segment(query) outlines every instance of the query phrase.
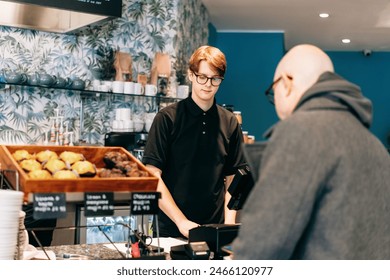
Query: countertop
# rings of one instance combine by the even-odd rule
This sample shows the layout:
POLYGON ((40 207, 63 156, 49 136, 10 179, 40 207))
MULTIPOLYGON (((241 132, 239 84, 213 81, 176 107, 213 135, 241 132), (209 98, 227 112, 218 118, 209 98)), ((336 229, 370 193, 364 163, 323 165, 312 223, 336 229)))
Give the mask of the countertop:
MULTIPOLYGON (((128 255, 126 243, 101 243, 97 244, 88 244, 66 245, 44 247, 45 251, 47 251, 49 258, 46 255, 41 249, 37 248, 39 253, 38 256, 31 259, 45 259, 54 258, 58 260, 111 260, 130 259, 126 256, 128 255)), ((145 259, 170 259, 169 253, 171 246, 174 246, 187 243, 181 239, 169 238, 161 238, 159 239, 154 239, 151 245, 160 247, 162 251, 149 254, 150 255, 141 258, 145 259)))
POLYGON ((45 247, 43 248, 48 251, 53 251, 56 256, 56 259, 60 260, 61 259, 67 260, 72 259, 70 260, 81 259, 90 260, 113 259, 124 259, 126 255, 122 256, 118 251, 107 248, 104 244, 80 244, 76 245, 65 245, 45 247))

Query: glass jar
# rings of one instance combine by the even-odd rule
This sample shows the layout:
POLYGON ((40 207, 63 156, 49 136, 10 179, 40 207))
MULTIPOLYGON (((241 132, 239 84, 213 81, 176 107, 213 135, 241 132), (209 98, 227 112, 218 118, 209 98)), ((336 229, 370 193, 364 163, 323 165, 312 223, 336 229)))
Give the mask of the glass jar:
POLYGON ((248 141, 248 131, 242 131, 244 143, 246 143, 247 145, 248 141))
POLYGON ((255 143, 255 136, 253 135, 248 135, 248 144, 252 144, 255 143))
POLYGON ((242 118, 241 111, 233 111, 233 112, 237 119, 239 124, 242 125, 242 118))

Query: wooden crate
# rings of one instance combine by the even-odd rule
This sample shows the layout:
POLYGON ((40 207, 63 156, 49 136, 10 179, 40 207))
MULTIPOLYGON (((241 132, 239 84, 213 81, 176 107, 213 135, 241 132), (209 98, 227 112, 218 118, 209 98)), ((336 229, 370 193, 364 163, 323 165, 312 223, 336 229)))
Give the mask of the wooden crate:
MULTIPOLYGON (((131 160, 136 162, 140 170, 148 171, 144 165, 129 152, 121 147, 107 147, 85 146, 54 146, 16 145, 0 145, 0 168, 3 170, 14 170, 18 172, 19 176, 19 190, 25 192, 25 200, 27 200, 28 195, 34 193, 51 193, 96 192, 133 192, 156 191, 157 188, 158 178, 148 172, 151 177, 131 177, 109 178, 101 178, 97 176, 94 177, 62 180, 56 179, 47 179, 43 180, 37 179, 30 179, 25 171, 20 167, 18 162, 13 158, 12 154, 17 150, 25 150, 32 154, 47 150, 55 151, 59 155, 61 152, 66 151, 81 153, 89 161, 95 164, 97 168, 102 168, 106 166, 103 161, 103 157, 106 152, 113 151, 118 151, 127 155, 131 160)), ((12 172, 4 172, 6 179, 10 182, 13 187, 16 187, 16 178, 12 172)))

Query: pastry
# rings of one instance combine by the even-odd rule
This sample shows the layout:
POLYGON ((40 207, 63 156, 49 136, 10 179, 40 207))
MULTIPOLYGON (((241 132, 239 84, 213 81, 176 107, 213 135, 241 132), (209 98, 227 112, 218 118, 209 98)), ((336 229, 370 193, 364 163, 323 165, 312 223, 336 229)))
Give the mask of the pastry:
POLYGON ((31 159, 33 158, 33 154, 32 156, 27 150, 16 150, 12 155, 15 160, 17 161, 21 161, 25 159, 31 159))
POLYGON ((59 156, 59 158, 65 162, 69 163, 70 165, 78 161, 81 161, 85 159, 83 155, 81 153, 77 153, 68 151, 63 151, 59 156))
POLYGON ((53 178, 58 179, 78 179, 79 176, 73 171, 69 170, 58 170, 60 171, 56 171, 53 175, 53 178))
POLYGON ((137 163, 131 161, 125 160, 127 161, 121 161, 116 163, 116 168, 120 169, 123 171, 121 172, 127 173, 134 169, 138 170, 138 168, 137 163))
POLYGON ((26 160, 22 160, 20 163, 21 168, 27 172, 33 171, 36 170, 40 170, 42 169, 42 165, 37 160, 33 159, 24 159, 26 160))
POLYGON ((92 177, 96 175, 96 169, 94 165, 90 162, 85 160, 83 161, 78 161, 74 163, 71 167, 72 169, 80 175, 80 177, 92 177))
POLYGON ((129 160, 127 155, 116 151, 111 151, 104 154, 103 161, 109 169, 115 167, 118 162, 127 161, 129 160))
POLYGON ((126 173, 126 176, 129 177, 147 177, 149 176, 148 172, 142 170, 136 169, 134 169, 126 173))
POLYGON ((31 179, 51 179, 52 177, 49 171, 45 170, 35 170, 28 173, 28 177, 31 179))
POLYGON ((57 171, 67 169, 67 166, 64 161, 63 161, 59 159, 51 158, 53 159, 49 159, 43 166, 43 168, 48 170, 49 171, 53 174, 57 171))
POLYGON ((48 159, 56 158, 54 159, 58 158, 58 155, 54 151, 46 150, 44 151, 38 152, 36 155, 36 159, 41 163, 50 160, 48 159))
POLYGON ((102 168, 99 173, 99 177, 104 178, 113 178, 122 177, 126 177, 126 173, 125 175, 120 169, 112 168, 114 169, 110 169, 102 168))

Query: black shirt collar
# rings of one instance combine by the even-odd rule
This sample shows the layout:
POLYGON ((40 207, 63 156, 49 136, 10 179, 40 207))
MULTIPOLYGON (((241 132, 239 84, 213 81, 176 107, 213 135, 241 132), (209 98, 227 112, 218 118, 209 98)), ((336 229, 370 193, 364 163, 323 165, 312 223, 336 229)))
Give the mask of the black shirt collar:
MULTIPOLYGON (((194 116, 199 116, 205 113, 194 101, 191 97, 189 97, 185 99, 184 102, 189 112, 194 116)), ((216 99, 214 98, 213 104, 209 110, 205 112, 208 114, 217 114, 217 112, 216 99)))

